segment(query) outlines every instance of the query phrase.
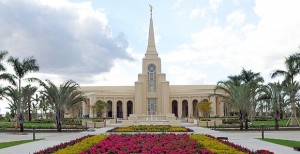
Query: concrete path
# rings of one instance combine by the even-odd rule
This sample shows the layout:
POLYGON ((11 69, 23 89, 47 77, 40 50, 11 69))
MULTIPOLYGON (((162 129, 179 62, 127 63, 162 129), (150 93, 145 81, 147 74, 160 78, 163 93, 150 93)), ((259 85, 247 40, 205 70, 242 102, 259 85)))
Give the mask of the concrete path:
MULTIPOLYGON (((199 127, 193 124, 181 124, 184 126, 193 129, 195 133, 204 134, 208 134, 212 135, 216 137, 228 137, 230 142, 241 145, 248 148, 252 150, 265 149, 275 152, 275 154, 282 154, 280 153, 289 154, 300 154, 300 152, 295 151, 291 148, 262 141, 256 138, 261 138, 261 132, 255 131, 244 132, 236 131, 235 132, 215 131, 210 129, 199 127)), ((99 134, 106 133, 106 131, 112 128, 119 126, 119 124, 115 124, 113 125, 109 125, 105 128, 97 129, 93 132, 64 133, 37 133, 35 138, 44 138, 44 140, 37 141, 2 149, 0 149, 0 154, 32 154, 32 153, 63 142, 67 142, 74 139, 90 134, 99 134)), ((265 138, 270 138, 287 139, 300 141, 300 131, 269 131, 265 133, 265 138)), ((21 135, 5 133, 0 133, 0 142, 4 142, 13 141, 19 140, 32 139, 32 133, 28 133, 27 135, 21 135)))

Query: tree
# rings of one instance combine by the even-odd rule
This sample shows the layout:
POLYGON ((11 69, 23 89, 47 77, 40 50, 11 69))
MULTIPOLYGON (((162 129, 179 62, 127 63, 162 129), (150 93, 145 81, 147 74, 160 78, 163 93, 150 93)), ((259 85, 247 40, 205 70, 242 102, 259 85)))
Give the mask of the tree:
POLYGON ((212 103, 205 99, 205 100, 199 102, 198 105, 198 109, 201 113, 202 111, 203 116, 206 117, 210 117, 208 116, 212 113, 212 109, 211 105, 212 103))
POLYGON ((64 116, 65 110, 66 109, 71 107, 72 105, 82 101, 85 101, 85 97, 84 97, 82 92, 78 90, 79 86, 75 81, 70 80, 64 83, 59 86, 57 86, 52 82, 50 80, 46 80, 47 83, 41 82, 40 83, 44 88, 43 92, 49 101, 50 105, 54 108, 55 114, 55 122, 57 129, 58 132, 61 132, 62 124, 64 116))
POLYGON ((275 121, 275 126, 274 126, 277 131, 279 128, 279 119, 281 119, 283 118, 279 116, 282 115, 283 109, 282 109, 284 105, 285 101, 284 99, 285 95, 283 88, 283 85, 279 82, 275 82, 273 83, 269 83, 268 85, 264 86, 264 89, 262 93, 259 98, 259 99, 264 100, 266 100, 270 102, 274 117, 275 121))
MULTIPOLYGON (((248 122, 248 118, 249 112, 251 108, 251 100, 256 93, 255 92, 250 83, 243 83, 237 84, 234 82, 230 80, 226 81, 219 81, 215 89, 215 93, 210 96, 215 96, 220 97, 225 101, 223 102, 227 103, 239 112, 240 122, 240 130, 243 130, 243 122, 248 122), (221 90, 224 93, 220 93, 221 90), (219 93, 216 92, 219 91, 219 93)), ((245 129, 248 129, 247 125, 245 125, 245 129)))
POLYGON ((9 105, 8 109, 10 109, 11 117, 11 118, 15 118, 15 114, 17 109, 18 93, 18 89, 10 86, 9 86, 5 88, 4 92, 4 96, 9 103, 8 105, 9 105))
POLYGON ((37 87, 33 86, 31 86, 30 84, 22 88, 22 99, 23 99, 22 101, 25 105, 26 107, 27 105, 28 119, 30 122, 32 118, 31 119, 32 98, 34 97, 32 97, 37 90, 37 87))
MULTIPOLYGON (((8 73, 1 73, 0 76, 0 80, 5 80, 9 82, 13 85, 16 85, 15 81, 13 80, 13 76, 8 73)), ((6 71, 6 68, 5 68, 3 63, 2 62, 8 53, 7 51, 0 51, 0 72, 5 71, 6 71)), ((3 87, 2 86, 1 84, 0 87, 0 100, 2 95, 3 97, 3 95, 5 91, 3 87)))
POLYGON ((107 103, 101 100, 99 100, 92 106, 93 112, 94 113, 96 113, 98 118, 99 117, 100 117, 100 119, 107 108, 108 107, 107 103))
POLYGON ((272 73, 271 78, 274 78, 278 76, 284 76, 283 83, 284 84, 292 87, 294 87, 289 90, 289 98, 291 105, 292 112, 291 116, 290 125, 295 126, 297 126, 298 125, 296 112, 296 92, 297 94, 298 90, 300 89, 294 88, 298 86, 294 85, 298 82, 295 82, 295 78, 300 72, 300 54, 298 53, 296 54, 290 55, 289 57, 285 58, 285 64, 286 70, 277 70, 272 73))
MULTIPOLYGON (((39 67, 35 58, 31 57, 23 59, 22 63, 19 59, 19 58, 10 57, 7 61, 13 68, 14 72, 14 75, 12 75, 14 79, 17 79, 18 87, 18 92, 17 111, 17 125, 20 126, 20 132, 22 132, 24 131, 23 122, 23 116, 21 112, 21 90, 22 84, 21 86, 22 80, 25 76, 27 74, 30 72, 34 72, 39 71, 39 67)), ((32 81, 36 78, 27 78, 27 81, 32 81)))

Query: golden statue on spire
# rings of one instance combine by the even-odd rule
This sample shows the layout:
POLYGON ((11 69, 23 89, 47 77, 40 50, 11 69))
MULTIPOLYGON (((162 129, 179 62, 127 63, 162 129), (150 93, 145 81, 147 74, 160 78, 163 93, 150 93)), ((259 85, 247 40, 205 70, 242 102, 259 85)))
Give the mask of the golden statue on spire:
POLYGON ((152 14, 153 7, 150 3, 149 5, 150 9, 150 13, 152 14))

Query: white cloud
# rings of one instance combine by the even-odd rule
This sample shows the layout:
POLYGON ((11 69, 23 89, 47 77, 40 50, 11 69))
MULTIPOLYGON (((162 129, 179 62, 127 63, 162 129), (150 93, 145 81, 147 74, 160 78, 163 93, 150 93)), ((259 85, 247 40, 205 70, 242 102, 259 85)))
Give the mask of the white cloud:
POLYGON ((227 23, 234 26, 238 26, 242 25, 245 21, 246 17, 246 14, 241 10, 236 10, 238 11, 234 11, 227 16, 227 23))
MULTIPOLYGON (((169 53, 165 56, 164 60, 168 57, 167 61, 183 67, 187 70, 219 70, 223 76, 233 75, 231 73, 239 73, 242 68, 253 70, 255 72, 261 72, 268 82, 270 79, 270 74, 273 70, 284 68, 284 57, 296 51, 300 52, 297 48, 300 42, 300 18, 296 18, 299 13, 300 15, 300 10, 295 6, 300 6, 299 1, 290 1, 288 3, 281 1, 256 1, 255 13, 260 18, 256 25, 245 22, 246 16, 242 11, 237 11, 233 12, 227 16, 228 24, 224 26, 216 25, 210 25, 198 32, 191 35, 191 41, 184 44, 175 51, 169 53), (239 27, 232 28, 233 25, 239 25, 239 27), (190 67, 186 67, 189 63, 190 67)), ((217 78, 212 78, 206 77, 208 82, 215 80, 217 78)), ((170 72, 169 76, 173 76, 175 73, 170 72)))
POLYGON ((217 11, 220 6, 222 5, 223 1, 224 0, 209 0, 210 7, 213 11, 217 11))
POLYGON ((93 9, 90 2, 74 3, 64 0, 47 1, 45 0, 12 0, 8 1, 4 0, 0 0, 0 20, 1 24, 0 35, 0 42, 1 50, 8 50, 12 56, 23 58, 23 57, 34 56, 37 60, 41 67, 40 72, 50 74, 54 72, 60 75, 77 80, 84 80, 86 76, 97 73, 105 72, 109 71, 112 66, 115 59, 132 59, 126 51, 128 44, 125 34, 119 34, 116 38, 112 37, 112 33, 108 24, 108 20, 103 12, 93 9))
POLYGON ((185 0, 175 0, 177 1, 173 4, 172 9, 174 10, 180 7, 182 2, 185 0))
POLYGON ((192 10, 189 16, 190 19, 193 19, 199 17, 204 17, 206 13, 206 9, 204 8, 196 8, 192 10))

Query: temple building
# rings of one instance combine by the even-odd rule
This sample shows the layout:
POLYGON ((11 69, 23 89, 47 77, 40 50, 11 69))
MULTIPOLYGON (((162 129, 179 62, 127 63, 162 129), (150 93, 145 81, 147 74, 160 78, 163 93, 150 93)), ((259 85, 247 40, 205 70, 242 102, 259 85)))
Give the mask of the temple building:
POLYGON ((148 44, 145 56, 142 61, 142 73, 138 74, 138 79, 134 84, 134 86, 83 86, 81 89, 87 97, 87 101, 82 103, 82 116, 87 117, 94 117, 96 116, 91 107, 98 100, 102 100, 108 104, 107 110, 104 116, 109 117, 127 119, 130 114, 141 115, 165 115, 172 114, 178 118, 192 117, 196 117, 200 114, 197 107, 198 103, 205 99, 210 101, 212 110, 211 116, 224 116, 224 103, 218 98, 208 96, 214 92, 215 85, 170 85, 169 81, 166 80, 166 75, 162 71, 161 60, 158 54, 155 44, 152 15, 152 8, 151 10, 150 22, 149 29, 148 44))

